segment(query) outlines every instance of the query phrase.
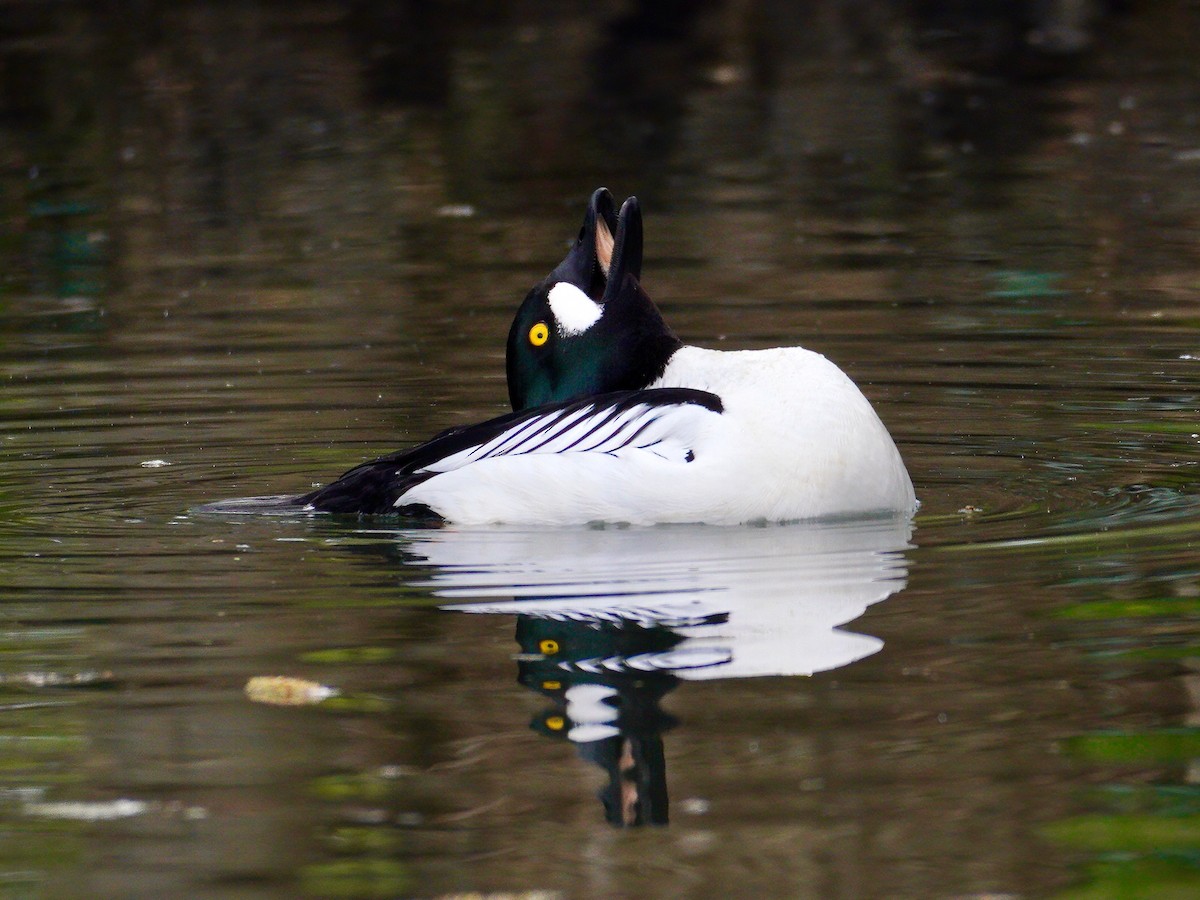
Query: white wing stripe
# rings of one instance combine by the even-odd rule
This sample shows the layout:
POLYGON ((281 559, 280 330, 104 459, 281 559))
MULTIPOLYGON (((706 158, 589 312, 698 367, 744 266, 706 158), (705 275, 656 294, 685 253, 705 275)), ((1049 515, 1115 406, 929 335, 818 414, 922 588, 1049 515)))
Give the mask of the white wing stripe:
POLYGON ((581 442, 599 433, 598 443, 602 443, 608 439, 612 429, 620 430, 625 426, 630 415, 638 413, 638 408, 626 411, 613 411, 607 416, 594 424, 587 422, 580 423, 580 428, 587 428, 580 433, 571 432, 563 434, 562 446, 555 448, 556 452, 561 452, 569 450, 579 450, 583 452, 587 449, 578 446, 581 442))
POLYGON ((612 453, 631 445, 638 435, 657 421, 657 417, 653 415, 650 407, 642 407, 631 412, 635 414, 627 417, 626 421, 618 423, 609 435, 602 434, 594 444, 586 449, 607 453, 612 453))
POLYGON ((672 412, 703 414, 704 408, 690 404, 666 405, 639 403, 625 408, 602 407, 598 410, 593 403, 568 412, 560 410, 541 416, 536 416, 488 440, 445 457, 425 467, 426 472, 445 472, 482 459, 533 454, 596 453, 615 455, 626 449, 643 450, 663 459, 682 458, 687 449, 674 433, 676 419, 672 412))
POLYGON ((573 449, 577 442, 595 430, 604 426, 619 413, 611 410, 596 424, 592 425, 590 416, 596 410, 589 408, 589 417, 573 421, 561 428, 554 434, 535 445, 522 447, 520 452, 559 452, 569 449, 573 449), (577 435, 576 431, 581 428, 589 429, 581 435, 577 435), (557 441, 557 446, 549 447, 557 441))
POLYGON ((474 457, 492 452, 498 447, 509 441, 516 441, 522 435, 530 430, 539 426, 545 427, 544 419, 533 417, 510 432, 503 432, 490 440, 477 445, 470 451, 470 455, 474 457))
POLYGON ((637 420, 636 421, 619 423, 615 430, 607 434, 602 434, 590 444, 579 448, 582 452, 597 452, 608 453, 623 446, 627 446, 635 434, 640 431, 637 420), (632 428, 633 434, 629 433, 632 428))
POLYGON ((481 458, 496 455, 505 455, 511 452, 521 452, 519 447, 527 441, 565 421, 564 427, 569 427, 570 423, 592 413, 593 407, 587 406, 568 415, 559 410, 549 415, 534 417, 511 432, 505 432, 479 446, 472 453, 472 457, 481 458))
POLYGON ((591 435, 600 432, 606 437, 610 428, 618 427, 622 421, 631 411, 625 411, 605 409, 599 411, 589 408, 589 416, 572 422, 557 430, 554 434, 539 441, 525 440, 518 447, 509 448, 508 453, 558 453, 576 449, 579 442, 591 435))

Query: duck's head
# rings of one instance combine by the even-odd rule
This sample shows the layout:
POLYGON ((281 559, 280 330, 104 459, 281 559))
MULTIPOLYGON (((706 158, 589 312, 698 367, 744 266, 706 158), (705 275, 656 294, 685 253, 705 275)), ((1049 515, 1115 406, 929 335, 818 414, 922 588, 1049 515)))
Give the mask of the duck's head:
POLYGON ((642 223, 637 198, 628 198, 616 215, 612 195, 602 187, 592 194, 579 236, 562 262, 529 292, 518 311, 509 334, 507 348, 507 374, 510 400, 515 410, 617 390, 641 389, 656 380, 681 344, 639 283, 642 260, 642 223))

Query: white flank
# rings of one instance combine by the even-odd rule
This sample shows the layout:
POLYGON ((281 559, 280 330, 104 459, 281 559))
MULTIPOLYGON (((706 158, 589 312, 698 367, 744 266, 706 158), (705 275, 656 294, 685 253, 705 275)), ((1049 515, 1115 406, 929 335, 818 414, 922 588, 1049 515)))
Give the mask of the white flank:
POLYGON ((602 307, 593 301, 583 292, 573 285, 561 281, 549 290, 548 302, 558 325, 559 333, 565 337, 579 335, 592 326, 602 316, 602 307))

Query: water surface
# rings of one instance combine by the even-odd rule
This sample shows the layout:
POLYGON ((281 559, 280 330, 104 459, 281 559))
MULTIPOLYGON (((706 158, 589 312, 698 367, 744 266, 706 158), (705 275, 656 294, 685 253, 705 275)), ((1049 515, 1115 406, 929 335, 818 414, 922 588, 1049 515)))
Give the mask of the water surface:
POLYGON ((1200 154, 1194 8, 1171 2, 1099 22, 1090 51, 1033 67, 939 55, 934 26, 889 14, 852 22, 831 4, 805 23, 759 3, 710 12, 672 27, 577 5, 476 19, 309 3, 290 16, 197 3, 148 12, 144 26, 125 28, 75 4, 29 4, 0 51, 22 81, 4 100, 0 329, 1 895, 17 897, 432 897, 456 891, 545 891, 556 897, 1032 897, 1189 896, 1197 890, 1200 540, 1200 154), (319 518, 201 516, 189 511, 213 498, 305 490, 374 455, 504 410, 503 339, 519 299, 560 257, 593 187, 642 197, 647 231, 646 287, 685 341, 731 349, 802 343, 831 357, 860 383, 897 439, 923 504, 915 523, 723 529, 420 530, 319 518), (337 691, 319 704, 272 706, 244 693, 258 676, 289 676, 337 691))

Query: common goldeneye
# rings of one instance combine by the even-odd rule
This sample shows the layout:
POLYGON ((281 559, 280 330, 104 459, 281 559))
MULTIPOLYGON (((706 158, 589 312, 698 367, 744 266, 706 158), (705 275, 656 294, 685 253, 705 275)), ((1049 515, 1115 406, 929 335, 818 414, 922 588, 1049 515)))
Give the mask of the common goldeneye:
POLYGON ((797 347, 749 351, 715 351, 682 344, 641 286, 642 222, 637 198, 626 199, 618 215, 607 189, 593 193, 579 236, 563 261, 526 295, 507 338, 507 371, 512 413, 478 424, 451 429, 424 444, 357 466, 329 485, 300 496, 223 501, 208 508, 223 512, 291 509, 314 512, 398 515, 416 519, 467 525, 498 523, 554 525, 611 522, 638 524, 685 522, 720 524, 912 513, 917 506, 911 481, 891 437, 862 393, 841 370, 818 353, 797 347))

